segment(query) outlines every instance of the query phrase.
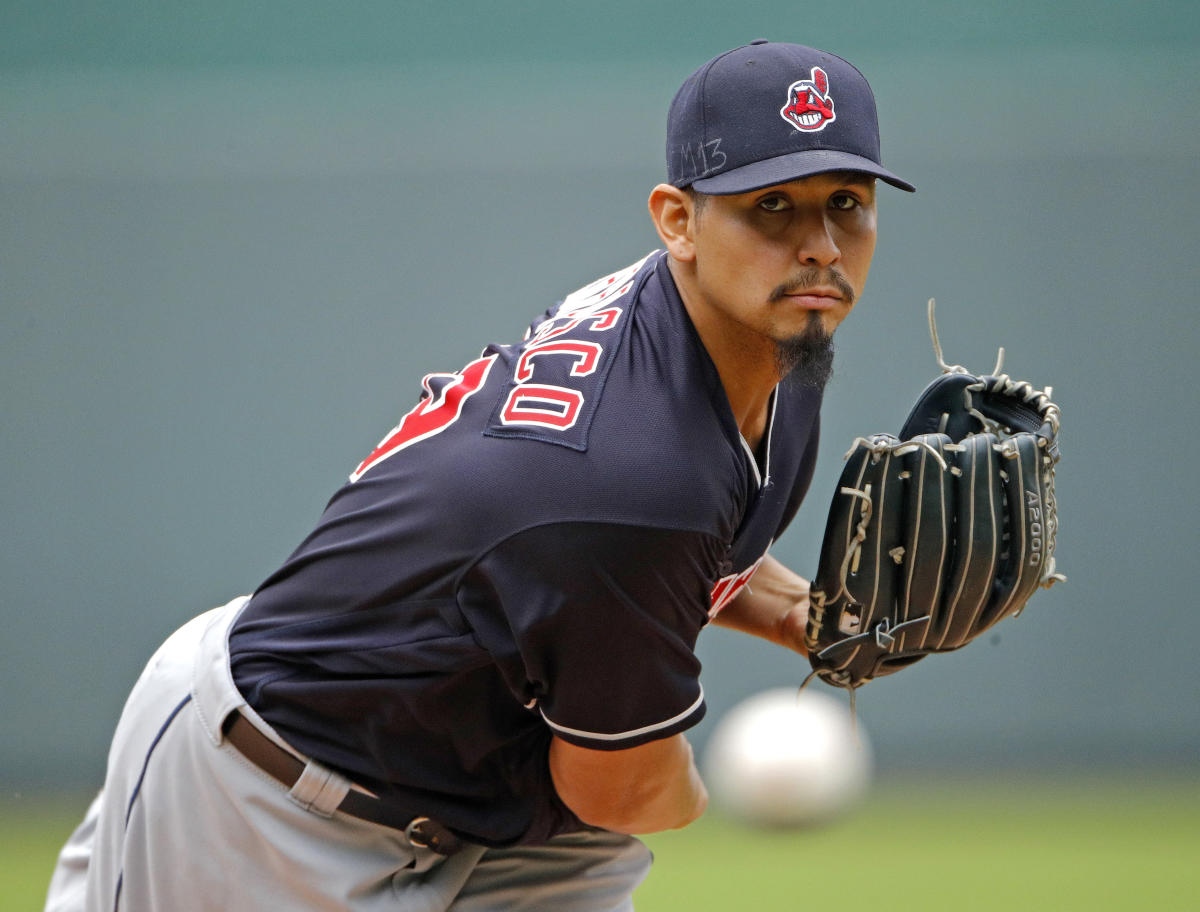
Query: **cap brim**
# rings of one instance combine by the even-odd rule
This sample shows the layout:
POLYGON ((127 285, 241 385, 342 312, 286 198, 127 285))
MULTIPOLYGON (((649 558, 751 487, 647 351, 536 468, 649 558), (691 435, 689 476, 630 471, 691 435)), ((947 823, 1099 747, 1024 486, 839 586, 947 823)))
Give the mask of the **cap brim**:
POLYGON ((697 191, 712 195, 728 195, 747 192, 832 171, 852 171, 870 174, 902 190, 914 193, 915 187, 871 160, 851 153, 834 150, 804 150, 749 164, 742 167, 693 182, 691 186, 697 191))

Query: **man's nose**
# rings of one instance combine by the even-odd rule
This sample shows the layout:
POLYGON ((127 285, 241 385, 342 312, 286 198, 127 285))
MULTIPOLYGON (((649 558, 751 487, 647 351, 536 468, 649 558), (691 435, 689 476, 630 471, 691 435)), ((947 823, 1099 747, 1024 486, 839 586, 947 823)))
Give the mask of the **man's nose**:
POLYGON ((823 211, 819 214, 815 213, 801 220, 797 226, 796 251, 798 261, 807 266, 828 266, 837 262, 840 257, 840 249, 832 236, 830 224, 823 211))

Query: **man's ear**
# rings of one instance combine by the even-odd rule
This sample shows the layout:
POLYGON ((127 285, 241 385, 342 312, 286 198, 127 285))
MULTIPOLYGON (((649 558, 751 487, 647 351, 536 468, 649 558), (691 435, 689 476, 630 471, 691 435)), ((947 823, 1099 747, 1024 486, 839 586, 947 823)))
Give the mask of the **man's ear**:
POLYGON ((693 236, 695 219, 694 202, 690 195, 678 188, 667 184, 659 184, 652 191, 648 200, 648 209, 657 232, 668 252, 678 262, 689 262, 694 259, 695 253, 693 236))

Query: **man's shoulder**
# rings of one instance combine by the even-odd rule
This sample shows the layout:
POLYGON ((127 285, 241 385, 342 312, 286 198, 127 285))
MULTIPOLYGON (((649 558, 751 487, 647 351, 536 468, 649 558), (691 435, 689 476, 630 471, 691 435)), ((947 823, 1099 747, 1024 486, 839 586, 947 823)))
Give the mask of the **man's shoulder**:
POLYGON ((523 438, 583 451, 588 449, 591 426, 615 366, 625 365, 626 371, 617 370, 616 383, 628 382, 628 361, 618 354, 626 344, 635 310, 648 278, 654 273, 659 256, 657 250, 622 269, 598 279, 569 294, 530 327, 521 345, 490 348, 502 361, 502 388, 483 433, 490 437, 523 438))
POLYGON ((419 491, 454 491, 452 502, 441 501, 440 510, 454 512, 461 526, 513 528, 526 522, 609 516, 615 522, 711 529, 714 517, 729 514, 743 481, 740 456, 722 419, 719 380, 703 356, 657 251, 572 293, 534 324, 520 345, 491 346, 461 372, 426 378, 426 396, 353 476, 397 489, 406 503, 419 491))
POLYGON ((572 485, 604 501, 627 499, 631 489, 650 513, 698 498, 707 506, 698 513, 709 516, 716 501, 727 502, 729 490, 741 488, 741 457, 717 375, 694 333, 663 261, 664 255, 657 251, 619 271, 589 284, 571 295, 532 329, 522 346, 506 351, 501 375, 505 378, 483 434, 490 439, 530 442, 526 447, 492 449, 514 454, 514 469, 536 465, 544 485, 549 477, 570 477, 572 485))

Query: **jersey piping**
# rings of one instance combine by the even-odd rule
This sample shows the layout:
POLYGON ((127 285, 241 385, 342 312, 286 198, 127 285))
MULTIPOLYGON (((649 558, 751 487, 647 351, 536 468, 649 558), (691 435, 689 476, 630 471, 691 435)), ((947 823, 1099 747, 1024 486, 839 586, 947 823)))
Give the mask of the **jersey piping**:
POLYGON ((739 434, 741 444, 748 458, 756 484, 759 489, 770 483, 770 463, 772 435, 775 422, 775 415, 778 396, 777 390, 772 392, 771 396, 767 426, 764 433, 765 439, 763 465, 760 470, 757 456, 745 437, 739 434))
POLYGON ((672 717, 663 721, 636 729, 617 733, 599 733, 570 728, 556 723, 539 710, 545 722, 553 729, 562 733, 578 737, 604 741, 614 741, 630 739, 668 728, 685 719, 704 705, 704 692, 701 684, 699 695, 693 704, 686 709, 672 717))

